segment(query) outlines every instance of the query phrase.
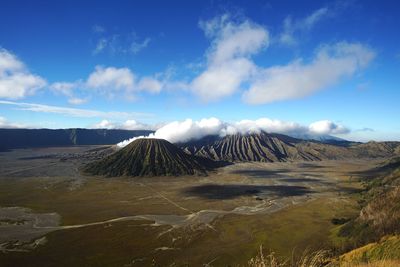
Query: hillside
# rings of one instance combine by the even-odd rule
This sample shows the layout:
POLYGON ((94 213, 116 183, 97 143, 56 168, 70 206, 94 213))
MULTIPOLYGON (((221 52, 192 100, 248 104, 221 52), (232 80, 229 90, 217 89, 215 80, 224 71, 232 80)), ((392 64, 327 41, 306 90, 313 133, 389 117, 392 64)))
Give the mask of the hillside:
POLYGON ((378 262, 376 266, 386 266, 386 262, 400 259, 400 181, 400 157, 395 157, 388 160, 378 167, 367 173, 363 179, 365 184, 365 190, 361 194, 359 200, 361 210, 358 216, 351 219, 340 227, 337 235, 345 241, 345 246, 342 248, 347 252, 340 257, 340 266, 352 266, 359 263, 378 262))
POLYGON ((389 160, 380 167, 371 172, 378 176, 371 178, 366 178, 366 190, 362 195, 360 202, 363 205, 359 216, 343 226, 340 231, 340 235, 349 239, 354 246, 362 245, 370 242, 377 241, 387 235, 400 234, 400 156, 389 160), (382 176, 377 174, 382 172, 382 176))
POLYGON ((220 138, 214 136, 208 137, 192 142, 180 145, 187 153, 215 160, 222 160, 234 162, 241 161, 254 161, 269 162, 299 160, 307 160, 311 161, 329 159, 365 158, 388 157, 399 153, 400 142, 371 142, 363 144, 341 141, 340 144, 328 144, 324 142, 302 140, 280 134, 273 134, 262 132, 247 135, 239 134, 231 135, 220 138))
POLYGON ((211 161, 195 157, 187 154, 179 148, 165 140, 157 139, 139 139, 134 141, 124 148, 106 158, 99 161, 88 164, 84 169, 85 172, 96 175, 115 176, 177 176, 182 175, 205 174, 207 170, 217 165, 211 161))
POLYGON ((126 139, 142 135, 148 135, 152 131, 142 130, 128 130, 106 129, 83 129, 76 128, 72 129, 55 129, 57 130, 49 129, 0 129, 0 151, 9 149, 22 148, 46 147, 80 145, 98 145, 115 144, 126 139))

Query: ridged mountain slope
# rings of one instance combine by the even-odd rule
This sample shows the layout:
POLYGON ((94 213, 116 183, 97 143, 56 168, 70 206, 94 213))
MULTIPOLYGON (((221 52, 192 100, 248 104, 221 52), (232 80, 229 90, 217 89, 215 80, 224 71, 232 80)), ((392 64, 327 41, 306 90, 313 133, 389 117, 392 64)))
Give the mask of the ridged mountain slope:
POLYGON ((102 160, 88 164, 84 169, 85 172, 97 175, 114 176, 177 176, 182 175, 205 174, 207 169, 214 167, 211 161, 203 159, 199 159, 184 152, 179 148, 165 140, 159 139, 139 139, 134 141, 124 148, 102 160))
POLYGON ((345 145, 338 145, 328 144, 316 141, 308 141, 294 138, 280 134, 272 134, 263 132, 244 135, 242 134, 229 135, 221 138, 211 137, 181 145, 185 152, 214 160, 221 160, 234 162, 243 161, 254 161, 269 162, 299 160, 306 160, 311 161, 329 159, 366 158, 384 157, 391 156, 399 152, 400 142, 372 142, 364 144, 354 143, 349 142, 345 145))

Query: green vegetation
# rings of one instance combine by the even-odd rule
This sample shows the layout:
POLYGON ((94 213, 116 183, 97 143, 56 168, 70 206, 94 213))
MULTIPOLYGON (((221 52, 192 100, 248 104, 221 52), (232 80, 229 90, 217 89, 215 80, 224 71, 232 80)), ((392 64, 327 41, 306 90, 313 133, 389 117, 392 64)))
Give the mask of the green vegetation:
POLYGON ((386 235, 400 234, 400 228, 400 158, 394 158, 375 170, 376 173, 384 173, 366 181, 366 191, 362 194, 360 202, 362 208, 358 217, 345 224, 338 232, 339 235, 348 239, 350 247, 355 247, 379 240, 386 235))

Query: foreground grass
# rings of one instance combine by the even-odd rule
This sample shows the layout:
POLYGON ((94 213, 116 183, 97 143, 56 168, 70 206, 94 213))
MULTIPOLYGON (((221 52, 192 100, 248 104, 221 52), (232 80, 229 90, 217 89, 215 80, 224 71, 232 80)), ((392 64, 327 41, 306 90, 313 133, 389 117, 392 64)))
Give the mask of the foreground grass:
POLYGON ((400 236, 388 236, 383 238, 378 242, 371 243, 346 253, 338 257, 332 257, 327 250, 318 250, 314 252, 305 252, 300 258, 284 259, 279 259, 273 252, 266 255, 261 246, 257 255, 249 260, 247 267, 320 267, 324 266, 329 267, 389 267, 400 266, 400 236))
POLYGON ((400 236, 389 236, 383 238, 378 242, 370 243, 362 247, 353 250, 345 254, 340 257, 340 262, 345 266, 350 266, 348 264, 363 264, 384 261, 392 260, 400 262, 400 236))
POLYGON ((274 253, 271 253, 265 257, 261 245, 258 255, 248 261, 248 267, 320 267, 325 266, 329 263, 330 259, 328 255, 328 251, 322 250, 310 253, 305 253, 298 259, 284 260, 280 260, 276 257, 274 253))

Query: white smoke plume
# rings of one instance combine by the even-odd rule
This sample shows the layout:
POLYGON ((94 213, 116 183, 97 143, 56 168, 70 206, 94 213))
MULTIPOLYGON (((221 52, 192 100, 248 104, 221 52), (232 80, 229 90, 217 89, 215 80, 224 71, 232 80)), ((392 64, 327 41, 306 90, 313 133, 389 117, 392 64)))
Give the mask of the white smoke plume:
POLYGON ((172 143, 181 143, 193 140, 197 140, 209 135, 218 135, 222 137, 239 133, 241 134, 256 133, 263 131, 272 133, 295 134, 325 135, 334 134, 344 134, 350 132, 347 128, 343 126, 327 120, 319 121, 312 123, 308 126, 304 126, 294 122, 288 122, 266 118, 262 118, 255 120, 243 120, 236 122, 228 123, 212 117, 213 118, 206 118, 199 121, 194 121, 191 119, 187 119, 183 121, 176 121, 166 124, 148 136, 140 136, 125 140, 117 144, 119 147, 123 147, 135 140, 141 138, 151 138, 164 139, 172 143))

